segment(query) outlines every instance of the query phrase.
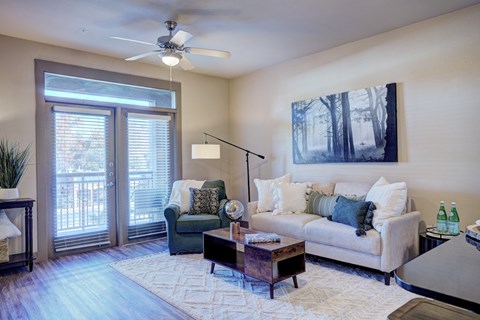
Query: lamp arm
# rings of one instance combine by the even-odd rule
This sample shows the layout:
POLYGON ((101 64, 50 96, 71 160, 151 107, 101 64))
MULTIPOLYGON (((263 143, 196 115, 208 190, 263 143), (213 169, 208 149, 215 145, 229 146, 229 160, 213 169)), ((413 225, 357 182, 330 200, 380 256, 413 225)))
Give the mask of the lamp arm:
POLYGON ((246 149, 234 144, 217 137, 212 135, 205 132, 202 133, 205 135, 211 137, 229 145, 230 145, 236 148, 244 151, 248 153, 246 154, 252 154, 262 159, 266 158, 265 157, 265 156, 258 154, 246 149))

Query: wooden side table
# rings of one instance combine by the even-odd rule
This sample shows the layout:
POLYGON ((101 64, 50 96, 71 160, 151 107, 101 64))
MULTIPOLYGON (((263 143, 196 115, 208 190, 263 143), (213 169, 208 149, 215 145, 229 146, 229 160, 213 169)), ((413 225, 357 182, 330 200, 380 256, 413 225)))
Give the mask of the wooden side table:
POLYGON ((28 266, 31 273, 33 270, 33 261, 36 259, 33 255, 33 221, 32 212, 34 200, 30 198, 19 198, 12 200, 0 200, 0 209, 25 208, 25 228, 24 232, 25 242, 25 249, 24 253, 14 254, 9 256, 9 262, 0 263, 0 270, 20 266, 28 266))

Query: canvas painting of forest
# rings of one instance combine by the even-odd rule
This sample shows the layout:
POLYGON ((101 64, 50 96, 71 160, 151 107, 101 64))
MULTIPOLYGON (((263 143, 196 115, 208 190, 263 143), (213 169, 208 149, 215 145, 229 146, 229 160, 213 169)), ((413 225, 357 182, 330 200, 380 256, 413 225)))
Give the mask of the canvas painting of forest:
POLYGON ((295 102, 292 103, 292 131, 293 163, 298 164, 347 162, 398 162, 397 139, 396 106, 396 83, 389 84, 376 86, 363 89, 327 95, 295 102))

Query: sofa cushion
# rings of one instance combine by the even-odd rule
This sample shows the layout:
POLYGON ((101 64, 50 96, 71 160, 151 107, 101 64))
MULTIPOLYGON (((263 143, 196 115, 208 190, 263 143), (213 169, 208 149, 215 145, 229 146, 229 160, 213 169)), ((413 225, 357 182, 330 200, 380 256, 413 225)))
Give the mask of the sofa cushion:
POLYGON ((274 209, 273 190, 275 183, 286 182, 291 182, 292 174, 287 174, 283 176, 275 179, 266 180, 254 179, 254 182, 256 186, 258 195, 257 212, 273 211, 274 209))
POLYGON ((197 233, 219 228, 221 227, 221 221, 218 215, 206 214, 191 215, 183 214, 178 219, 176 225, 176 229, 177 233, 197 233))
POLYGON ((337 201, 339 196, 330 196, 322 194, 317 191, 312 191, 310 194, 307 209, 307 213, 311 214, 315 214, 324 217, 330 216, 333 212, 337 201))
POLYGON ((267 232, 277 233, 286 236, 302 239, 303 227, 309 222, 320 218, 319 216, 305 213, 285 214, 274 216, 269 212, 264 212, 262 213, 257 213, 251 217, 251 225, 252 229, 267 232))
POLYGON ((363 200, 366 195, 369 191, 371 187, 371 183, 357 182, 338 182, 335 184, 334 193, 336 195, 341 195, 349 197, 347 198, 351 198, 354 196, 360 198, 357 200, 363 200))
POLYGON ((373 229, 366 232, 366 236, 362 237, 357 237, 350 226, 331 221, 325 218, 321 218, 310 222, 305 225, 302 238, 303 240, 332 246, 374 255, 381 255, 381 244, 379 232, 373 229))
POLYGON ((331 182, 327 183, 312 183, 312 191, 316 191, 320 193, 320 194, 329 195, 333 195, 335 186, 335 184, 331 182))

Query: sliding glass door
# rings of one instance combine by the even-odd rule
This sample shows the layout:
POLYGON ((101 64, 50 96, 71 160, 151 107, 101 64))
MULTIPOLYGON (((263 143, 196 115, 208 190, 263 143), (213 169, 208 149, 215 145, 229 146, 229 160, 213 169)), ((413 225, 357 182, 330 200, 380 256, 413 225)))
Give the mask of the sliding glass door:
POLYGON ((53 109, 53 160, 53 194, 53 248, 56 252, 108 245, 115 242, 115 179, 113 117, 112 110, 101 108, 93 108, 55 105, 53 109))
POLYGON ((127 234, 127 241, 161 235, 167 232, 163 212, 167 202, 172 181, 172 133, 172 116, 123 110, 121 127, 125 130, 114 130, 114 109, 54 105, 52 109, 53 115, 53 179, 54 231, 53 248, 56 253, 64 251, 112 245, 116 243, 116 232, 117 228, 122 230, 121 234, 127 234), (115 167, 116 141, 127 141, 126 155, 119 154, 119 161, 127 164, 128 172, 116 172, 115 167), (116 219, 116 194, 128 193, 128 201, 124 202, 128 208, 118 211, 128 215, 128 219, 116 219), (118 173, 124 183, 117 184, 116 179, 118 173))
POLYGON ((129 202, 128 239, 157 235, 166 232, 163 212, 169 195, 170 186, 172 182, 171 168, 172 164, 172 135, 171 116, 157 115, 134 112, 127 112, 128 166, 128 186, 129 202))

